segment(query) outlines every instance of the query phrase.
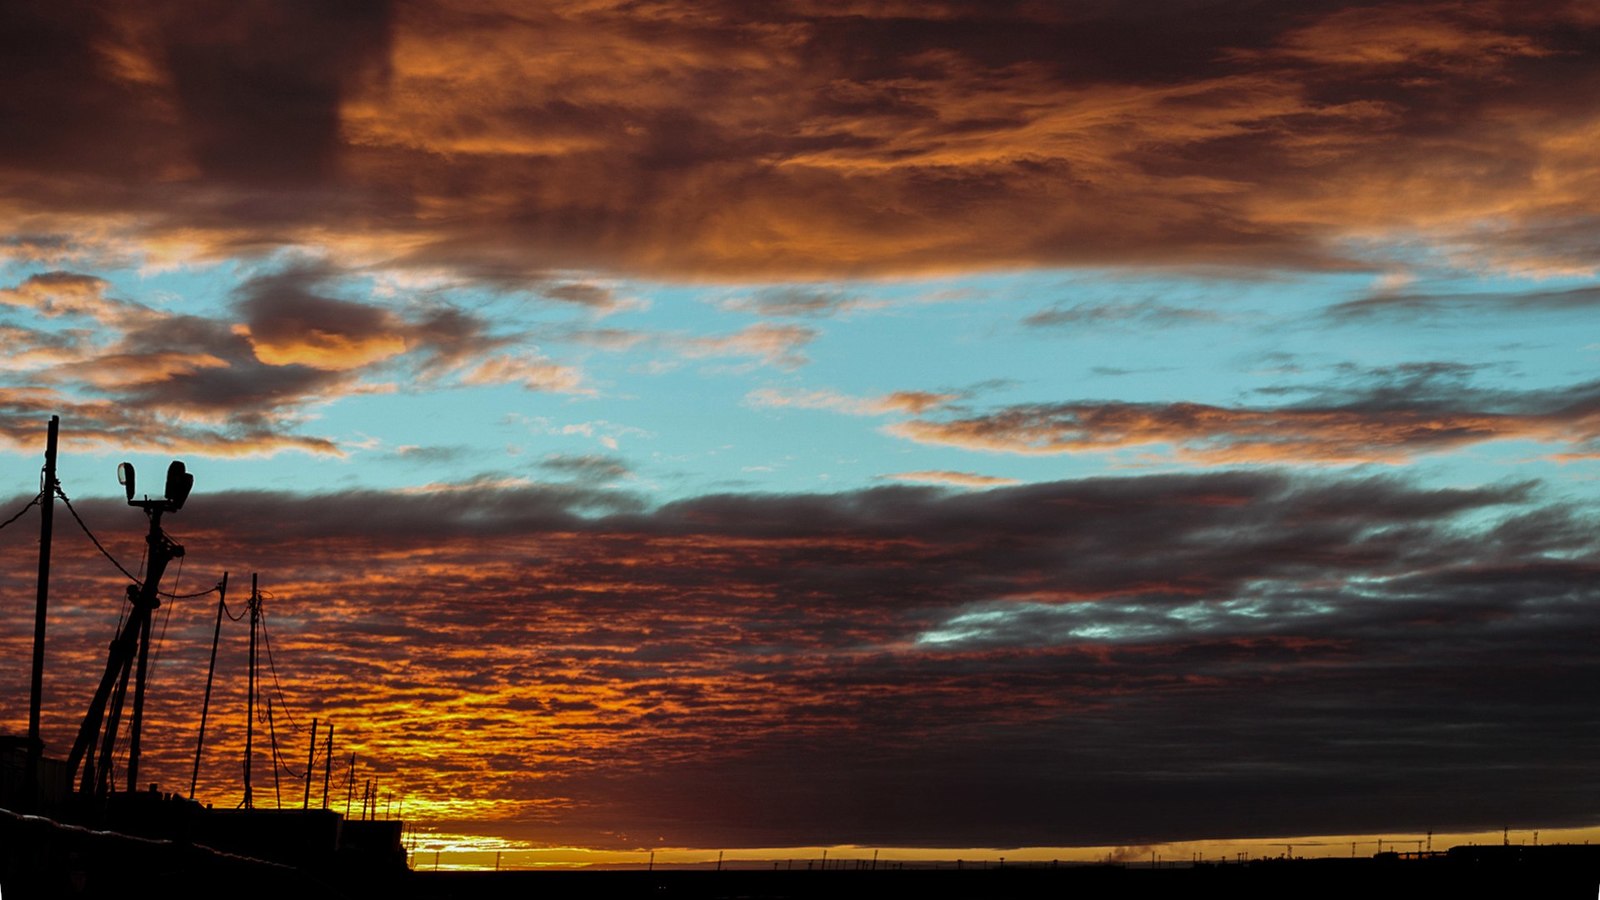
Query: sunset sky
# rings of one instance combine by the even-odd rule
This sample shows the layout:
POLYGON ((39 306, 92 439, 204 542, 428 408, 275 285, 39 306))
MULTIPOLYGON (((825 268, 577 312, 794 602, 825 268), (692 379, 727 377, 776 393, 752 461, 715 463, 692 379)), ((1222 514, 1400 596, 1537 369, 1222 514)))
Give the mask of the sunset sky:
MULTIPOLYGON (((1590 2, 1400 2, 868 0, 249 3, 10 3, 0 6, 0 521, 35 494, 48 416, 61 415, 61 484, 86 523, 125 566, 140 565, 144 519, 121 500, 114 465, 133 460, 149 493, 174 457, 197 477, 191 503, 165 523, 189 552, 162 587, 191 594, 229 574, 234 613, 260 572, 277 672, 273 722, 290 768, 303 768, 312 716, 336 722, 336 786, 348 752, 436 846, 512 853, 519 864, 667 851, 887 847, 949 857, 997 848, 1139 854, 1246 838, 1446 834, 1600 827, 1600 91, 1600 7, 1590 2)), ((58 504, 46 695, 46 751, 64 757, 98 676, 126 583, 58 504)), ((215 596, 163 605, 143 778, 186 791, 215 596)), ((25 734, 38 513, 0 532, 0 733, 25 734)), ((247 628, 226 621, 201 799, 238 803, 247 628)), ((257 755, 257 797, 273 802, 267 755, 257 755)))

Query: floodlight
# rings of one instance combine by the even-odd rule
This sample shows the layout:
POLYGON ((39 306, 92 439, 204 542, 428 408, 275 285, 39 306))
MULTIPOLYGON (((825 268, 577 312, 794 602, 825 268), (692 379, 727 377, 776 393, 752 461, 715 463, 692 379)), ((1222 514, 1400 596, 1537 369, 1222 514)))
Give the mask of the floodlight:
POLYGON ((124 486, 127 499, 131 504, 135 493, 135 468, 130 462, 123 462, 118 465, 117 476, 119 484, 124 486))
POLYGON ((170 508, 174 511, 181 509, 192 488, 194 480, 192 474, 187 473, 185 465, 182 461, 175 460, 169 466, 167 473, 165 489, 165 497, 170 508))

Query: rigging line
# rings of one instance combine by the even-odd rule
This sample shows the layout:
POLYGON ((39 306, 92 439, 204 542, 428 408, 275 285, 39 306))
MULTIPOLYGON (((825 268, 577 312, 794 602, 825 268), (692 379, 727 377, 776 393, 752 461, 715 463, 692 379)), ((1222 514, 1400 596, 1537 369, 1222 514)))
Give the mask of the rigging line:
POLYGON ((3 529, 19 519, 30 509, 34 506, 39 504, 45 495, 43 491, 37 494, 15 514, 3 523, 0 523, 0 529, 3 529))
MULTIPOLYGON (((168 595, 171 599, 167 602, 160 633, 157 639, 155 649, 150 661, 151 669, 160 658, 166 632, 177 599, 177 595, 168 595)), ((179 556, 177 571, 172 584, 177 585, 181 579, 184 557, 179 556)))
POLYGON ((296 732, 301 730, 293 718, 283 694, 276 669, 271 646, 270 636, 267 626, 265 612, 261 617, 261 631, 267 651, 270 669, 279 700, 280 707, 288 719, 291 726, 296 732))
POLYGON ((282 756, 274 745, 274 751, 279 765, 284 773, 299 781, 304 781, 305 777, 305 773, 295 771, 282 756))
POLYGON ((220 585, 216 585, 206 590, 184 594, 179 594, 168 592, 159 592, 162 597, 173 600, 179 600, 194 599, 216 593, 220 590, 220 585))
POLYGON ((56 494, 62 500, 76 522, 103 556, 136 585, 142 589, 142 581, 131 573, 107 551, 101 543, 78 514, 67 496, 61 488, 57 485, 56 494))
MULTIPOLYGON (((275 763, 282 772, 298 779, 304 779, 303 773, 297 774, 283 759, 279 751, 272 717, 269 711, 267 719, 271 741, 272 752, 275 763)), ((280 709, 283 705, 280 695, 280 709)), ((270 704, 270 697, 267 702, 270 704)))
POLYGON ((122 630, 128 614, 131 609, 131 601, 129 596, 125 590, 122 603, 119 612, 119 616, 116 628, 114 633, 120 634, 122 630))

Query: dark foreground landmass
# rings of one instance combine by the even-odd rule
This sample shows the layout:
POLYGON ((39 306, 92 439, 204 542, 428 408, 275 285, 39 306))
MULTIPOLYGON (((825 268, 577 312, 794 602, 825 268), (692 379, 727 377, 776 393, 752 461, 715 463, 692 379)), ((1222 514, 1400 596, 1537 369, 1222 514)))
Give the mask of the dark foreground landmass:
POLYGON ((1404 857, 1391 853, 1363 859, 1281 859, 1174 866, 1119 865, 970 867, 849 869, 612 870, 432 872, 406 870, 402 855, 333 855, 314 864, 274 862, 212 845, 226 845, 226 817, 210 820, 180 839, 154 839, 80 827, 0 810, 0 898, 132 898, 254 900, 629 900, 877 900, 998 900, 1201 897, 1206 898, 1392 898, 1595 898, 1600 891, 1600 847, 1581 845, 1456 847, 1446 853, 1404 857))
POLYGON ((602 900, 881 900, 888 897, 915 900, 1030 900, 1034 898, 1300 898, 1313 897, 1388 898, 1595 898, 1600 887, 1600 848, 1558 845, 1547 847, 1472 847, 1424 858, 1270 860, 1163 868, 1137 866, 1011 867, 985 870, 921 869, 862 871, 654 871, 413 872, 405 885, 405 896, 419 900, 524 900, 530 898, 602 900))

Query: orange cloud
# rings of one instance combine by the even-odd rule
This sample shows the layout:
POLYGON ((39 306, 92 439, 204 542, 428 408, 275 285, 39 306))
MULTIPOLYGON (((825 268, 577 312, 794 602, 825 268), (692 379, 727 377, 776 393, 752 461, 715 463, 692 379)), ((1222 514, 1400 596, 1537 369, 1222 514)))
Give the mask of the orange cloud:
POLYGON ((51 380, 73 379, 98 390, 130 389, 166 381, 178 376, 189 376, 206 369, 227 368, 228 362, 214 355, 205 353, 158 352, 150 354, 110 354, 97 357, 90 362, 59 366, 49 371, 45 377, 51 380))
POLYGON ((358 369, 405 352, 406 346, 403 340, 394 336, 373 336, 360 338, 319 331, 306 332, 296 339, 278 341, 257 339, 247 326, 236 326, 238 334, 250 340, 256 354, 261 361, 273 366, 303 365, 326 370, 343 370, 358 369))
POLYGON ((587 393, 581 373, 575 368, 536 358, 521 358, 506 356, 489 358, 461 374, 462 383, 475 385, 494 384, 517 384, 531 390, 549 391, 561 393, 587 393))
POLYGON ((748 393, 746 400, 753 405, 767 407, 786 407, 835 411, 853 415, 883 415, 897 413, 921 414, 938 408, 960 398, 961 394, 914 391, 898 391, 875 398, 854 397, 826 390, 810 390, 802 391, 761 388, 748 393))
MULTIPOLYGON (((1155 738, 1182 732, 1184 760, 1209 776, 1278 784, 1275 762, 1294 760, 1284 785, 1315 777, 1348 790, 1348 764, 1368 762, 1388 725, 1372 722, 1373 687, 1403 672, 1420 688, 1406 696, 1402 720, 1433 728, 1488 715, 1452 702, 1508 677, 1492 662, 1543 651, 1581 659, 1593 532, 1553 507, 1531 517, 1532 488, 1417 491, 1383 479, 1300 480, 1261 471, 1078 481, 958 493, 895 485, 843 495, 706 496, 647 511, 628 496, 576 485, 542 486, 485 480, 416 494, 364 492, 303 496, 258 492, 197 496, 175 520, 189 552, 163 585, 177 594, 203 590, 231 571, 229 605, 238 613, 245 573, 261 569, 273 672, 261 700, 272 704, 280 754, 303 761, 311 716, 337 723, 336 786, 349 751, 358 754, 357 785, 374 776, 426 828, 458 820, 591 846, 634 846, 616 834, 641 829, 683 845, 712 846, 725 828, 758 835, 779 808, 785 844, 818 829, 878 828, 914 836, 924 815, 889 812, 862 822, 771 787, 756 817, 703 782, 777 784, 771 773, 826 769, 902 804, 932 777, 993 807, 988 773, 1022 767, 1018 783, 1060 777, 1063 753, 1092 768, 1071 793, 1111 816, 1135 794, 1086 792, 1143 747, 1171 762, 1172 745, 1155 738), (1309 738, 1286 736, 1262 707, 1298 709, 1309 738), (1322 733, 1374 736, 1348 753, 1322 733), (879 769, 883 759, 918 770, 902 781, 879 769), (1364 602, 1329 587, 1356 581, 1364 602), (805 762, 820 744, 833 748, 821 764, 805 762), (1240 752, 1264 762, 1239 775, 1240 752), (1248 698, 1252 716, 1227 715, 1248 698)), ((53 750, 69 739, 102 657, 124 579, 59 515, 45 738, 53 750)), ((181 786, 190 772, 196 696, 204 687, 215 608, 213 597, 171 600, 144 733, 149 780, 181 786)), ((200 796, 219 804, 237 802, 243 735, 245 628, 225 622, 200 796)), ((1519 706, 1516 728, 1477 753, 1527 752, 1530 728, 1558 758, 1580 697, 1555 689, 1519 706)), ((74 505, 115 556, 137 560, 144 523, 119 500, 79 499, 74 505)), ((0 587, 17 594, 31 579, 28 529, 2 530, 0 587)), ((1041 818, 1055 828, 1056 800, 1008 790, 1002 815, 982 812, 984 829, 1041 818)), ((0 676, 25 678, 30 622, 0 618, 0 676)), ((1422 766, 1406 744, 1404 777, 1448 793, 1459 785, 1459 759, 1422 766)), ((16 722, 24 713, 16 694, 0 694, 0 716, 16 722)), ((1216 810, 1192 796, 1180 808, 1216 810)))
POLYGON ((89 317, 109 323, 128 317, 141 308, 131 304, 106 298, 105 292, 109 284, 98 277, 62 271, 53 271, 30 276, 18 285, 0 290, 0 303, 31 310, 41 315, 52 318, 64 315, 89 317))
POLYGON ((1356 8, 1333 11, 1311 25, 1284 33, 1271 54, 1315 64, 1370 67, 1419 67, 1441 69, 1480 69, 1502 65, 1514 57, 1541 57, 1553 53, 1527 34, 1506 34, 1504 18, 1491 8, 1446 4, 1418 4, 1406 6, 1356 8))
MULTIPOLYGON (((1412 3, 1308 10, 1219 5, 1207 32, 1177 31, 1179 18, 1131 11, 919 7, 904 20, 770 8, 657 5, 648 13, 583 2, 463 7, 446 1, 306 20, 293 8, 240 7, 221 25, 129 12, 87 21, 18 18, 11 33, 55 33, 62 52, 27 64, 1 125, 32 137, 28 146, 3 147, 8 215, 30 234, 74 233, 82 242, 209 257, 288 246, 319 248, 351 263, 439 270, 496 283, 538 283, 554 272, 614 272, 686 278, 769 279, 1041 265, 1150 263, 1340 266, 1361 262, 1360 240, 1407 234, 1469 262, 1541 271, 1586 270, 1582 236, 1599 212, 1589 189, 1597 116, 1577 99, 1592 73, 1581 51, 1596 21, 1581 5, 1412 3), (57 108, 83 109, 88 126, 43 115, 57 108), (251 47, 262 34, 281 37, 271 55, 251 47), (1161 55, 1119 53, 1120 46, 1167 47, 1161 55)), ((820 314, 832 301, 755 298, 779 314, 820 314)))
POLYGON ((937 420, 917 419, 885 425, 886 432, 918 442, 984 451, 1029 454, 1100 452, 1132 448, 1167 447, 1181 459, 1211 465, 1247 462, 1400 463, 1420 454, 1489 441, 1517 439, 1587 445, 1600 437, 1600 410, 1591 384, 1569 390, 1516 398, 1460 396, 1454 406, 1421 395, 1405 406, 1355 399, 1336 405, 1309 404, 1271 408, 1221 407, 1195 403, 1072 403, 1017 405, 986 414, 937 420))
POLYGON ((768 364, 786 368, 798 367, 808 361, 800 350, 818 335, 814 329, 796 325, 777 325, 758 323, 731 334, 711 337, 686 337, 674 339, 671 343, 683 354, 690 357, 745 356, 759 358, 768 364))
POLYGON ((915 483, 926 483, 943 484, 967 488, 985 488, 1018 484, 1016 479, 945 470, 926 470, 891 474, 883 477, 891 480, 915 483))

